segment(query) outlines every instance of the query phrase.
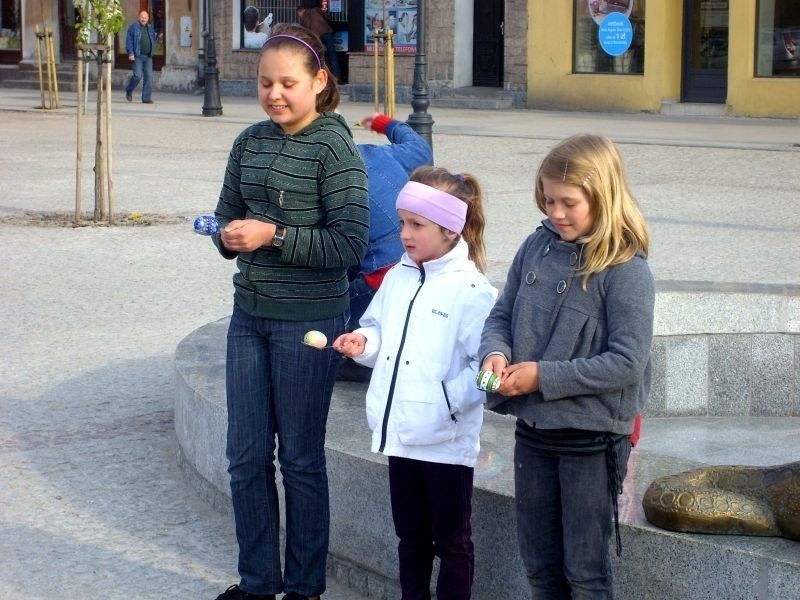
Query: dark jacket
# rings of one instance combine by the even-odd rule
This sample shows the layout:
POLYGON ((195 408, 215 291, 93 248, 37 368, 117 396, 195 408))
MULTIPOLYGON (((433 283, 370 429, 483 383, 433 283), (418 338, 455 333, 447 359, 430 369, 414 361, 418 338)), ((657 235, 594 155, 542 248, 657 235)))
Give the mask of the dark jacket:
POLYGON ((261 247, 253 252, 237 254, 224 249, 217 234, 212 238, 224 257, 237 259, 238 272, 234 276, 235 302, 249 314, 260 317, 287 320, 316 320, 340 314, 349 306, 347 269, 361 261, 366 250, 369 233, 369 211, 366 175, 363 162, 344 119, 336 113, 323 113, 318 119, 296 134, 288 135, 276 124, 268 120, 248 127, 236 139, 231 150, 215 214, 224 228, 233 219, 255 219, 287 227, 283 248, 261 247))
POLYGON ((489 393, 487 404, 497 412, 514 415, 539 429, 571 428, 628 435, 633 431, 634 418, 648 399, 651 377, 651 350, 655 294, 653 277, 642 254, 622 264, 608 268, 589 277, 587 291, 582 290, 582 277, 577 274, 581 260, 581 244, 563 242, 549 221, 545 221, 522 245, 510 268, 504 290, 485 323, 479 355, 483 358, 492 351, 502 352, 511 363, 534 361, 539 362, 539 392, 511 398, 489 393))

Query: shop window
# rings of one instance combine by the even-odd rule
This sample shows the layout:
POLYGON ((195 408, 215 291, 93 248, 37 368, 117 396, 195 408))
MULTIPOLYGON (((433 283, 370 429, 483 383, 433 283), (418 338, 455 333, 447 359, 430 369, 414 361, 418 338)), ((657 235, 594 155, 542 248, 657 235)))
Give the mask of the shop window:
POLYGON ((8 62, 15 63, 20 60, 20 42, 21 38, 20 33, 20 5, 19 0, 2 0, 0 3, 0 63, 8 62))
POLYGON ((645 26, 645 0, 574 0, 573 73, 613 73, 642 74, 644 70, 645 26))
POLYGON ((769 77, 800 77, 800 2, 796 0, 758 0, 756 58, 756 76, 769 77))
MULTIPOLYGON (((249 49, 260 49, 264 39, 269 33, 271 26, 280 23, 293 23, 297 21, 296 9, 300 0, 242 0, 241 7, 240 32, 240 48, 249 49), (247 28, 254 25, 255 30, 248 33, 247 28)), ((315 4, 321 8, 335 28, 337 23, 347 23, 347 0, 321 0, 317 2, 310 0, 310 6, 315 4)))

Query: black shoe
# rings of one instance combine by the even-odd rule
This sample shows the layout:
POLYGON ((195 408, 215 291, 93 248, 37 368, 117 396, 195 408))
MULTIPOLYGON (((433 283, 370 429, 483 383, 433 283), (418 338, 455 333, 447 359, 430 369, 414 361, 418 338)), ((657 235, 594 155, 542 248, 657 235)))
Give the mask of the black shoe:
POLYGON ((132 94, 127 92, 126 93, 126 99, 128 102, 132 102, 132 94))
MULTIPOLYGON (((301 595, 294 592, 288 592, 283 598, 283 600, 309 600, 311 597, 305 595, 301 595)), ((321 598, 321 594, 320 596, 312 596, 315 598, 321 598)))
POLYGON ((238 585, 232 585, 224 592, 217 597, 216 600, 276 600, 275 594, 261 595, 251 594, 240 589, 238 585))
POLYGON ((151 100, 142 100, 142 103, 148 104, 152 104, 155 103, 151 100))

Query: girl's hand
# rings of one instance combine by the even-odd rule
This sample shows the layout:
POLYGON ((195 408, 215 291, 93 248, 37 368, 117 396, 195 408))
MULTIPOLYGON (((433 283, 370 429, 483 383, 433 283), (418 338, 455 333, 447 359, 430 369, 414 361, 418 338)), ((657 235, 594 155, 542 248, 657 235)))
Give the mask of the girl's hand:
POLYGON ((366 129, 372 130, 372 125, 373 119, 381 114, 376 112, 366 116, 362 118, 359 122, 360 125, 366 129))
POLYGON ((498 354, 494 354, 487 357, 481 367, 481 370, 486 371, 490 371, 492 372, 502 379, 507 364, 504 356, 498 354))
POLYGON ((497 392, 505 396, 517 396, 531 393, 539 390, 539 367, 537 362, 522 362, 508 366, 505 370, 505 373, 497 392))
POLYGON ((239 252, 251 252, 266 244, 271 241, 276 229, 274 224, 262 222, 254 219, 233 220, 221 231, 221 241, 228 250, 239 252))
POLYGON ((332 345, 335 350, 348 357, 353 358, 360 355, 364 352, 366 341, 366 337, 358 333, 347 333, 340 336, 334 341, 332 345))

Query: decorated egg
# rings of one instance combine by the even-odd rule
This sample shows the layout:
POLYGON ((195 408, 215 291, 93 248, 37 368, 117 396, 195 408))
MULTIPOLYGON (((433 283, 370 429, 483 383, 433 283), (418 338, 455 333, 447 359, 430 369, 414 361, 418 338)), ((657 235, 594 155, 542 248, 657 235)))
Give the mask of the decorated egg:
POLYGON ((310 346, 320 349, 324 348, 327 344, 327 338, 325 334, 319 331, 315 330, 311 330, 306 333, 303 339, 303 343, 310 346))
POLYGON ((485 370, 480 370, 476 378, 476 384, 478 389, 489 392, 494 392, 500 386, 500 379, 496 374, 491 371, 485 370))
POLYGON ((218 233, 220 230, 220 224, 216 217, 212 215, 203 215, 196 218, 193 225, 195 232, 202 235, 212 235, 218 233))

